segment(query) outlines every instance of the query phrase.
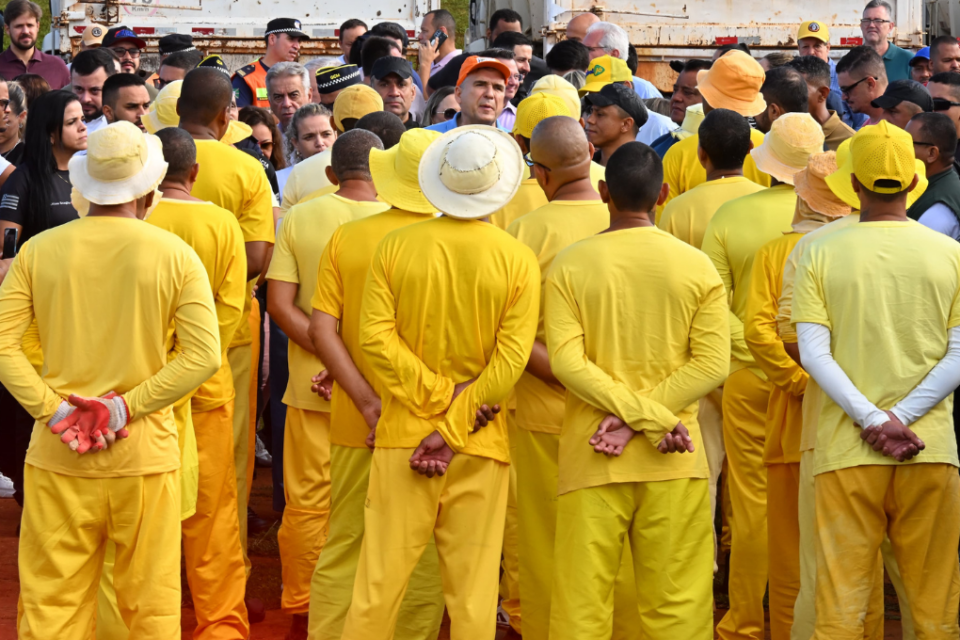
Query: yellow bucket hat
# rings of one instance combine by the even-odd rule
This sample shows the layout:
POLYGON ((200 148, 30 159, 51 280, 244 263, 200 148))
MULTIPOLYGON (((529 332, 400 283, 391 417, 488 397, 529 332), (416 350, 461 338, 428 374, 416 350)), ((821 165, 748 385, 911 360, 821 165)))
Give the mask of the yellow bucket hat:
POLYGON ((611 83, 632 81, 633 77, 625 61, 606 55, 597 58, 592 61, 586 72, 586 84, 578 91, 581 96, 586 93, 597 92, 606 85, 611 83))
POLYGON ((343 119, 359 119, 368 114, 383 110, 383 101, 379 94, 372 88, 365 84, 355 84, 342 90, 334 102, 333 113, 334 124, 340 133, 344 131, 342 123, 343 119))
MULTIPOLYGON (((371 149, 369 159, 369 165, 374 185, 380 199, 396 208, 417 213, 429 214, 438 211, 422 193, 418 177, 418 172, 422 157, 430 144, 442 136, 439 132, 422 129, 412 129, 402 134, 398 144, 387 150, 371 149)), ((345 92, 354 87, 349 87, 345 92)), ((364 85, 353 85, 357 87, 364 85)))
POLYGON ((141 117, 141 121, 148 132, 153 135, 163 128, 178 126, 180 119, 176 109, 177 103, 181 95, 183 80, 177 80, 166 85, 158 94, 151 107, 150 111, 141 117))
MULTIPOLYGON (((880 125, 871 125, 863 128, 855 135, 841 144, 837 151, 837 162, 839 169, 834 173, 826 177, 825 181, 835 195, 855 210, 860 210, 859 197, 853 189, 851 178, 855 173, 852 149, 854 139, 861 135, 869 129, 872 129, 880 125)), ((908 208, 922 196, 928 185, 925 166, 922 161, 914 159, 914 173, 919 179, 917 187, 907 194, 907 204, 908 208)), ((910 153, 912 154, 912 143, 910 153)), ((909 181, 912 181, 912 174, 909 181)))
POLYGON ((758 62, 750 55, 738 50, 731 50, 713 63, 711 69, 698 71, 698 90, 710 106, 716 109, 721 108, 732 110, 746 117, 756 116, 764 111, 767 105, 760 92, 765 79, 765 72, 758 62))
POLYGON ((228 145, 233 145, 251 136, 252 134, 252 128, 247 124, 238 120, 231 120, 226 131, 220 141, 228 145))
MULTIPOLYGON (((810 210, 827 218, 833 219, 845 216, 851 213, 851 207, 837 197, 830 189, 825 180, 827 176, 831 175, 839 169, 836 153, 831 151, 811 155, 807 167, 794 176, 795 190, 799 199, 805 202, 810 210)), ((799 222, 795 217, 794 224, 799 222)))
POLYGON ((794 184, 794 175, 806 168, 809 159, 812 155, 823 151, 824 137, 822 126, 808 113, 787 113, 775 120, 761 145, 751 150, 751 155, 760 170, 783 183, 794 184))
POLYGON ((534 128, 544 119, 556 116, 565 116, 572 117, 569 108, 563 99, 550 94, 541 92, 533 94, 522 100, 517 108, 516 118, 513 133, 518 134, 526 138, 531 138, 534 128))
POLYGON ((542 92, 559 97, 567 103, 571 116, 579 120, 581 113, 581 101, 577 90, 571 83, 559 76, 552 74, 547 74, 537 81, 531 89, 531 95, 542 92))

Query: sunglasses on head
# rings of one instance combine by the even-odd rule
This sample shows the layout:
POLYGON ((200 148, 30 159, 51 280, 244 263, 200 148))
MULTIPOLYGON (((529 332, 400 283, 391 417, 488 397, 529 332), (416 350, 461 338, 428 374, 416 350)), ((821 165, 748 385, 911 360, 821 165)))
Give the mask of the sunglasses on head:
POLYGON ((953 107, 960 107, 960 102, 954 102, 946 99, 940 98, 933 98, 933 111, 937 112, 940 111, 946 111, 953 107))

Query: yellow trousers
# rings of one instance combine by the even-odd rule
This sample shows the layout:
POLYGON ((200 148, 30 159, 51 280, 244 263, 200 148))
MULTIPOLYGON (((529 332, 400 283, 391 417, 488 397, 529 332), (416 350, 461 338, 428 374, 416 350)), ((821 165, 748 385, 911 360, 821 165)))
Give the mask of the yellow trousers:
POLYGON ((25 468, 25 496, 18 561, 20 574, 19 636, 21 640, 89 640, 94 627, 100 578, 108 540, 116 543, 115 579, 119 612, 132 637, 145 640, 178 640, 180 636, 180 558, 179 539, 180 485, 178 471, 138 477, 112 478, 79 478, 46 471, 28 464, 25 468))
MULTIPOLYGON (((516 464, 511 464, 509 472, 509 480, 508 497, 504 533, 502 572, 499 590, 501 601, 500 605, 510 618, 510 625, 516 633, 522 635, 521 612, 519 585, 519 571, 517 489, 516 464)), ((507 420, 510 443, 511 460, 516 460, 515 445, 515 433, 518 428, 515 421, 515 409, 508 409, 507 420)))
POLYGON ((763 602, 768 580, 767 521, 767 475, 763 460, 767 406, 772 386, 747 369, 742 369, 730 375, 723 388, 723 427, 728 469, 728 481, 733 517, 731 525, 732 543, 729 573, 729 595, 730 609, 717 626, 717 635, 722 640, 763 640, 765 627, 763 602))
POLYGON ((251 566, 247 557, 247 468, 248 458, 254 454, 249 449, 249 428, 250 412, 249 405, 252 363, 251 359, 252 349, 251 345, 229 348, 228 359, 233 375, 235 394, 233 420, 233 452, 239 529, 241 546, 248 576, 251 566))
POLYGON ((244 601, 246 576, 239 534, 233 446, 233 401, 214 410, 192 414, 197 437, 200 471, 197 513, 182 523, 182 536, 187 579, 190 587, 198 624, 192 637, 197 640, 245 640, 249 634, 249 623, 244 601))
POLYGON ((917 637, 923 640, 959 639, 958 604, 960 600, 960 574, 956 554, 960 533, 960 478, 955 467, 945 464, 921 463, 897 466, 889 465, 860 466, 820 474, 815 477, 817 575, 815 640, 858 640, 864 636, 863 618, 869 604, 877 555, 886 532, 889 536, 899 567, 917 637))
MULTIPOLYGON (((554 545, 558 522, 557 508, 559 435, 518 428, 512 435, 511 445, 515 444, 513 464, 517 471, 520 574, 520 591, 525 613, 524 636, 525 640, 545 640, 549 637, 552 590, 554 586, 555 556, 554 545)), ((637 605, 637 594, 629 545, 625 545, 624 553, 615 584, 612 640, 630 640, 639 637, 639 615, 637 605)))
POLYGON ((639 611, 639 624, 635 633, 646 640, 710 640, 712 636, 712 555, 708 481, 704 479, 680 479, 671 481, 620 483, 576 490, 559 496, 549 640, 576 640, 610 638, 613 630, 615 583, 625 546, 631 546, 639 611))
MULTIPOLYGON (((722 413, 722 388, 718 388, 699 401, 698 419, 709 469, 709 484, 711 517, 716 518, 718 480, 723 469, 726 455, 724 447, 722 413)), ((714 528, 714 571, 716 571, 716 557, 718 550, 718 539, 714 528)), ((727 526, 725 518, 724 525, 727 526)))
POLYGON ((769 612, 771 636, 772 640, 789 640, 793 622, 794 608, 800 587, 799 493, 800 463, 772 464, 767 466, 769 582, 769 612))
POLYGON ((281 605, 284 613, 305 615, 309 612, 311 580, 321 551, 327 539, 330 516, 331 489, 330 478, 330 413, 300 409, 288 405, 286 413, 283 464, 284 491, 286 504, 278 537, 283 586, 281 605))
POLYGON ((433 534, 438 552, 445 601, 451 624, 451 640, 494 640, 496 629, 497 586, 508 489, 508 465, 494 460, 460 453, 454 456, 445 475, 428 478, 410 470, 409 461, 414 449, 378 449, 373 455, 365 513, 365 531, 352 602, 345 623, 342 640, 388 640, 393 638, 400 604, 411 575, 433 534))
MULTIPOLYGON (((329 536, 318 558, 311 582, 309 620, 309 640, 340 640, 346 616, 351 603, 364 532, 364 505, 368 491, 372 454, 370 450, 332 445, 330 454, 331 508, 329 536)), ((394 640, 436 640, 445 610, 436 545, 431 538, 411 576, 399 610, 394 640)))

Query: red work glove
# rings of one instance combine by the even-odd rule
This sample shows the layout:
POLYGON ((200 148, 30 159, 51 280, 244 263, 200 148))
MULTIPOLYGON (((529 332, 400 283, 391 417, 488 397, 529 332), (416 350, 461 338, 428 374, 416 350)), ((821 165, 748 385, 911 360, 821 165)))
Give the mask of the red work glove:
POLYGON ((126 438, 129 434, 125 427, 129 421, 129 411, 123 398, 112 392, 101 398, 87 398, 74 395, 69 396, 69 404, 63 403, 49 423, 52 432, 61 436, 61 440, 73 450, 82 454, 92 449, 96 451, 106 449, 117 437, 126 438))

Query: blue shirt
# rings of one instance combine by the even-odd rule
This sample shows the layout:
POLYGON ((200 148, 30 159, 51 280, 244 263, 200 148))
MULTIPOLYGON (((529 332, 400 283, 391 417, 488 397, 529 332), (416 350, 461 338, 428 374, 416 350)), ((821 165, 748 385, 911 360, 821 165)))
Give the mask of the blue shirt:
MULTIPOLYGON (((441 133, 445 133, 461 125, 459 123, 461 115, 459 112, 454 118, 441 123, 434 124, 426 127, 427 130, 436 131, 441 133)), ((497 122, 496 126, 499 130, 510 133, 497 122)))
POLYGON ((654 141, 650 146, 660 157, 662 159, 670 148, 679 141, 679 140, 670 133, 666 133, 654 141))
POLYGON ((659 98, 663 98, 662 93, 650 82, 644 79, 634 76, 632 81, 635 93, 642 99, 659 98))

